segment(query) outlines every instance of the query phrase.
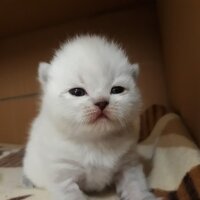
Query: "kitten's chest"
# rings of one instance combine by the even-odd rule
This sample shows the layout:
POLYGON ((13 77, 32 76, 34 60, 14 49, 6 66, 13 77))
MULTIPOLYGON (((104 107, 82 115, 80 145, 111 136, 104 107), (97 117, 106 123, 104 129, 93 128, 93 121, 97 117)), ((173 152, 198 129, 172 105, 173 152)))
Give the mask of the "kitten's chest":
POLYGON ((131 144, 128 140, 127 142, 123 142, 119 145, 112 144, 108 145, 75 145, 71 143, 66 144, 64 149, 61 148, 58 154, 61 160, 66 160, 66 170, 71 169, 76 171, 78 167, 80 173, 79 180, 79 184, 80 188, 86 191, 97 190, 102 190, 113 182, 113 178, 118 169, 120 165, 121 159, 126 152, 127 152, 131 144), (74 169, 74 164, 76 165, 74 169))
POLYGON ((129 143, 125 143, 127 144, 122 144, 116 148, 99 148, 97 147, 93 149, 86 149, 82 151, 82 155, 83 159, 81 164, 83 165, 84 169, 84 173, 83 178, 80 182, 80 187, 84 190, 88 191, 93 190, 99 190, 99 191, 112 184, 115 175, 119 168, 123 155, 128 151, 129 147, 129 143))
POLYGON ((84 190, 88 191, 95 190, 99 190, 99 191, 103 189, 107 186, 111 184, 113 180, 113 178, 118 168, 118 167, 120 160, 120 155, 113 152, 103 152, 95 150, 95 151, 86 153, 84 158, 82 164, 84 167, 84 172, 83 179, 80 181, 79 186, 84 190))
POLYGON ((97 149, 88 149, 84 151, 84 149, 81 153, 82 161, 82 165, 87 168, 91 167, 98 168, 96 167, 108 168, 113 169, 119 161, 119 160, 121 156, 122 152, 115 152, 112 150, 99 149, 95 148, 97 149))

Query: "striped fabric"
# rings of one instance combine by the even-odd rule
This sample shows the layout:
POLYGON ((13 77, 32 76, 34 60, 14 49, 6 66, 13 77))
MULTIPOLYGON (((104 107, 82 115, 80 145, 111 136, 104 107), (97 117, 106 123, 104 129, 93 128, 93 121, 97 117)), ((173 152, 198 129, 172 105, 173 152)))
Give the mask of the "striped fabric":
POLYGON ((140 142, 146 139, 150 134, 158 120, 167 113, 169 112, 167 108, 165 106, 159 105, 152 105, 151 107, 143 112, 140 117, 140 135, 139 142, 140 142))
MULTIPOLYGON (((163 200, 200 200, 200 154, 199 150, 187 134, 187 132, 178 116, 174 114, 170 114, 168 110, 163 106, 153 105, 142 114, 140 118, 140 143, 144 145, 149 143, 151 138, 155 137, 160 134, 160 139, 153 162, 153 168, 149 179, 152 192, 159 197, 163 197, 163 200)), ((34 190, 34 191, 19 189, 19 183, 16 183, 16 189, 12 190, 14 193, 5 193, 1 191, 1 177, 5 176, 9 176, 9 171, 4 172, 5 169, 12 170, 19 169, 22 165, 22 160, 24 153, 24 148, 19 148, 14 151, 0 146, 0 200, 36 200, 47 199, 43 192, 34 190)), ((113 196, 98 198, 93 199, 112 200, 117 200, 117 197, 113 193, 113 196)), ((15 179, 13 176, 13 181, 17 181, 15 179)))
POLYGON ((9 200, 23 200, 27 199, 33 195, 22 195, 24 196, 20 196, 8 199, 9 200))
POLYGON ((165 191, 157 189, 151 190, 157 195, 155 196, 163 197, 163 200, 200 200, 200 164, 189 171, 184 177, 180 185, 177 190, 171 191, 165 191))
POLYGON ((1 158, 0 161, 0 167, 21 167, 22 165, 22 159, 24 155, 24 148, 22 148, 18 151, 13 153, 11 153, 5 157, 1 158))

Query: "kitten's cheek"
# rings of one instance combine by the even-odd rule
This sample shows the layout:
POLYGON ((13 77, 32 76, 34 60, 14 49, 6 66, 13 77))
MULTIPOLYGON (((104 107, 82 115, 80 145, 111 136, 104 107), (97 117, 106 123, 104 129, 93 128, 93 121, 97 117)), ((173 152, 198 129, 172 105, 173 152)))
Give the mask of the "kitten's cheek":
POLYGON ((89 123, 95 123, 93 122, 97 121, 98 118, 101 113, 100 111, 95 111, 97 112, 93 112, 93 113, 89 115, 88 120, 89 123))
POLYGON ((91 123, 91 120, 92 122, 95 118, 97 114, 96 111, 97 110, 92 110, 87 108, 87 109, 84 110, 82 117, 82 121, 86 123, 91 123))
POLYGON ((107 111, 106 109, 104 113, 109 119, 113 117, 113 112, 112 111, 108 109, 107 111))
POLYGON ((73 116, 74 120, 78 123, 80 123, 84 121, 84 117, 86 117, 83 115, 85 114, 79 111, 76 112, 74 112, 73 116))

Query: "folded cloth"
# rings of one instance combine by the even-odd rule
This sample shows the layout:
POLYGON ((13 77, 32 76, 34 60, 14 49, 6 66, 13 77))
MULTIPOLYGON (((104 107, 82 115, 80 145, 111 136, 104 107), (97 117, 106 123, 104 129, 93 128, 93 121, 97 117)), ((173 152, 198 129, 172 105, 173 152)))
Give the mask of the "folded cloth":
MULTIPOLYGON (((151 163, 151 168, 148 174, 148 181, 151 188, 155 195, 161 197, 165 200, 200 200, 200 150, 195 144, 179 116, 173 113, 170 113, 164 106, 154 105, 141 114, 138 126, 140 126, 139 133, 140 133, 138 150, 143 157, 149 161, 144 165, 151 163)), ((46 190, 36 189, 38 188, 29 189, 24 187, 21 182, 22 178, 22 160, 24 153, 24 148, 14 146, 0 145, 0 200, 45 200, 52 199, 46 190)), ((90 196, 90 199, 95 200, 116 200, 118 199, 115 192, 110 192, 102 194, 97 194, 90 196)))

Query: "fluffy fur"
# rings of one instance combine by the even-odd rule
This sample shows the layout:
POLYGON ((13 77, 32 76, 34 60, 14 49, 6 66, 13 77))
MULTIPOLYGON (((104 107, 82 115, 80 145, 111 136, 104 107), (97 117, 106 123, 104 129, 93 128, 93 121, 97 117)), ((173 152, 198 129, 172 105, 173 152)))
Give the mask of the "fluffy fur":
POLYGON ((82 191, 100 191, 112 184, 115 184, 118 195, 125 200, 153 200, 156 198, 149 192, 136 151, 136 140, 132 123, 133 119, 138 115, 140 100, 140 96, 136 84, 136 79, 138 72, 138 66, 135 64, 130 64, 128 59, 123 50, 113 42, 110 42, 104 38, 96 36, 79 36, 65 43, 56 53, 50 64, 46 63, 41 63, 39 67, 39 79, 43 92, 40 112, 34 121, 32 126, 24 160, 24 174, 35 186, 46 188, 52 192, 56 200, 84 200, 88 198, 82 191), (86 93, 80 96, 75 96, 69 92, 74 88, 83 88, 86 93), (123 91, 115 93, 111 92, 112 88, 117 86, 124 87, 123 91), (109 104, 102 110, 97 105, 98 102, 106 102, 109 104))

